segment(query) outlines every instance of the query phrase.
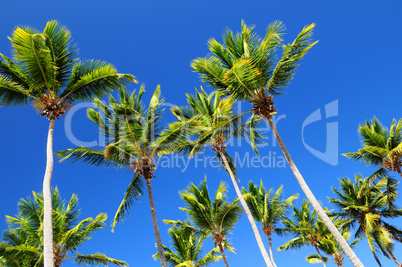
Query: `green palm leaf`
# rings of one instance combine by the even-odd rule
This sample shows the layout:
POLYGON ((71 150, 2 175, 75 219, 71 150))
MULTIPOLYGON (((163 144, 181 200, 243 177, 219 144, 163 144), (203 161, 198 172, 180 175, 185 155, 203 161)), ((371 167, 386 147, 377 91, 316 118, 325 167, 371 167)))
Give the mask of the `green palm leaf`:
POLYGON ((105 265, 103 266, 108 266, 108 264, 111 264, 119 266, 129 266, 126 262, 107 257, 103 254, 99 253, 94 253, 96 254, 87 255, 83 255, 77 254, 77 257, 75 257, 74 262, 78 265, 85 265, 96 266, 100 264, 105 265))
POLYGON ((113 232, 115 227, 118 222, 123 220, 129 215, 129 211, 131 206, 134 202, 136 199, 137 201, 142 194, 143 196, 143 186, 144 188, 143 182, 140 178, 138 174, 136 174, 134 178, 131 181, 124 195, 124 197, 120 205, 117 210, 112 223, 112 230, 113 232))

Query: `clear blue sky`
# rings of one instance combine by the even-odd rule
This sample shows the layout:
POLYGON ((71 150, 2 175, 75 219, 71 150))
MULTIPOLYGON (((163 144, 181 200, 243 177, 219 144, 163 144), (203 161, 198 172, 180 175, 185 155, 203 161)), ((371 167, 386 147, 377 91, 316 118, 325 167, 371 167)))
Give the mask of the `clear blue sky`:
MULTIPOLYGON (((147 101, 156 85, 160 84, 167 103, 174 105, 185 105, 185 93, 193 93, 195 87, 199 88, 201 82, 189 65, 193 59, 207 55, 207 40, 212 37, 220 40, 226 26, 238 32, 242 18, 248 24, 256 24, 256 32, 262 35, 270 22, 281 19, 287 27, 285 42, 291 42, 304 25, 315 22, 317 26, 314 37, 320 41, 304 59, 285 95, 276 98, 277 115, 282 117, 277 126, 292 156, 317 198, 329 208, 327 196, 333 196, 330 186, 339 187, 338 178, 361 172, 367 176, 374 170, 347 159, 339 154, 358 150, 360 146, 357 130, 358 125, 376 115, 384 125, 389 126, 393 118, 400 118, 400 104, 402 83, 401 48, 402 3, 398 1, 226 1, 75 1, 5 1, 1 2, 0 53, 10 56, 10 43, 7 38, 17 25, 29 25, 42 30, 48 20, 56 19, 69 28, 79 48, 81 59, 100 59, 114 64, 120 73, 133 73, 141 83, 146 83, 147 101), (338 138, 335 131, 330 136, 331 144, 339 143, 330 157, 334 166, 313 155, 302 141, 302 123, 317 109, 321 109, 323 119, 307 125, 304 129, 304 140, 311 148, 324 152, 326 142, 326 125, 338 126, 338 138), (339 105, 331 109, 336 116, 325 118, 325 105, 337 100, 339 105)), ((48 121, 40 117, 30 105, 25 108, 0 108, 1 146, 0 231, 6 228, 4 215, 16 215, 19 198, 30 196, 32 191, 41 191, 45 165, 45 152, 48 121)), ((63 198, 69 199, 72 193, 79 195, 82 218, 105 212, 112 218, 132 177, 128 171, 103 168, 92 168, 83 164, 55 163, 52 185, 57 186, 63 198)), ((133 206, 130 217, 112 233, 109 227, 94 234, 93 239, 79 249, 81 253, 103 252, 109 256, 126 261, 132 266, 161 266, 150 257, 156 252, 155 242, 147 195, 133 206)), ((227 182, 231 200, 236 195, 226 173, 215 168, 205 168, 193 161, 185 171, 179 168, 159 168, 153 181, 154 197, 163 243, 169 245, 168 226, 163 224, 162 219, 185 220, 185 214, 177 208, 184 205, 178 194, 191 182, 198 184, 207 174, 210 191, 215 191, 220 180, 227 182)), ((284 168, 272 163, 270 168, 252 168, 246 166, 239 170, 240 185, 245 186, 250 179, 256 182, 262 179, 266 187, 278 188, 283 183, 286 197, 298 192, 301 196, 296 204, 300 205, 304 197, 288 166, 284 168)), ((246 217, 244 215, 230 238, 237 254, 227 253, 230 267, 265 266, 246 217)), ((277 252, 276 248, 289 238, 273 238, 275 260, 278 266, 311 266, 303 259, 314 250, 307 248, 295 252, 277 252)), ((72 118, 72 133, 81 141, 91 141, 97 138, 96 128, 85 116, 85 109, 80 109, 72 118)), ((64 120, 56 121, 54 151, 75 147, 67 136, 64 120)), ((272 132, 267 132, 269 146, 261 149, 261 155, 279 161, 283 160, 279 147, 272 143, 272 132)), ((356 248, 356 253, 366 266, 376 266, 365 239, 356 248)), ((229 146, 229 153, 253 153, 243 141, 240 146, 229 146)), ((395 251, 397 259, 402 260, 402 245, 398 244, 395 251)), ((165 122, 170 122, 174 118, 166 112, 165 122)), ((384 266, 393 266, 392 262, 383 258, 384 266)), ((392 222, 402 228, 402 220, 392 222)), ((206 247, 211 248, 212 241, 208 239, 206 247)), ((344 266, 353 266, 346 258, 344 266)), ((128 89, 133 90, 140 85, 131 85, 128 89)), ((74 266, 70 261, 62 266, 74 266)), ((221 262, 210 266, 223 266, 221 262)))

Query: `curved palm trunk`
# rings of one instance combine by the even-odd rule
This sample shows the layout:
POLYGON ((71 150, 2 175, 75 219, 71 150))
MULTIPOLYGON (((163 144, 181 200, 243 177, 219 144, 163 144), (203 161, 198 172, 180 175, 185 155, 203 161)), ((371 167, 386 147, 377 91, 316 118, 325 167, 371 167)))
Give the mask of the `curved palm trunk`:
POLYGON ((268 267, 273 267, 273 266, 266 250, 259 232, 255 222, 249 209, 242 195, 237 183, 234 175, 231 169, 226 157, 223 152, 219 152, 220 155, 223 161, 230 176, 236 192, 239 199, 243 208, 245 211, 248 219, 251 225, 256 239, 261 252, 263 256, 265 262, 268 267))
POLYGON ((154 204, 153 199, 152 189, 150 181, 152 179, 146 179, 146 181, 148 192, 149 200, 151 211, 152 220, 154 228, 155 237, 156 239, 158 252, 160 257, 161 266, 166 267, 167 267, 167 264, 165 256, 163 247, 160 233, 157 221, 155 208, 154 204))
POLYGON ((322 263, 324 267, 326 267, 324 260, 317 246, 314 246, 317 252, 318 256, 319 256, 322 263))
POLYGON ((222 257, 226 266, 227 267, 229 267, 225 254, 224 249, 222 244, 221 243, 217 246, 219 246, 222 257))
POLYGON ((269 248, 271 260, 274 266, 275 267, 277 267, 276 263, 274 261, 272 249, 272 241, 271 234, 268 234, 269 244, 269 248))
POLYGON ((338 230, 324 211, 319 203, 309 188, 307 184, 293 161, 280 136, 271 117, 267 117, 263 117, 267 120, 283 153, 301 188, 305 194, 307 198, 321 219, 334 237, 345 253, 355 267, 362 267, 364 266, 354 252, 347 243, 338 230))
POLYGON ((51 182, 54 162, 53 155, 53 135, 55 119, 51 119, 49 122, 49 126, 47 144, 47 158, 45 174, 43 182, 43 188, 44 210, 43 226, 44 246, 43 250, 44 254, 44 267, 54 267, 54 258, 53 237, 52 210, 51 182))

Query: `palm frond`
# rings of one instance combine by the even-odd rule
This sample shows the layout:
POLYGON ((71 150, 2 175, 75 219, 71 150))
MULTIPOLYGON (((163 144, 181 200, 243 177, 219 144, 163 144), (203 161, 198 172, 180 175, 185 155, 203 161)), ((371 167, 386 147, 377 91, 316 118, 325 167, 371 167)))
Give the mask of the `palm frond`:
POLYGON ((111 264, 119 266, 129 266, 126 262, 118 260, 108 257, 102 253, 98 253, 86 255, 77 254, 75 257, 74 262, 78 265, 88 265, 95 266, 99 265, 108 266, 108 264, 111 264))
POLYGON ((312 38, 313 30, 316 24, 312 24, 305 26, 295 39, 292 44, 286 45, 283 46, 283 51, 281 60, 277 64, 274 69, 271 76, 266 85, 266 90, 270 93, 274 95, 278 95, 283 88, 288 85, 293 78, 295 70, 299 64, 299 62, 306 54, 318 41, 312 43, 312 38))
MULTIPOLYGON (((113 162, 105 158, 105 152, 102 150, 97 150, 84 147, 79 147, 72 149, 68 149, 56 152, 56 156, 60 157, 60 162, 62 162, 68 160, 72 162, 73 163, 78 161, 82 161, 84 163, 97 167, 101 165, 108 166, 112 165, 117 167, 118 166, 119 166, 118 162, 113 162)), ((123 164, 123 162, 120 163, 123 164)))
POLYGON ((65 86, 73 64, 78 58, 78 50, 75 45, 72 44, 71 34, 69 30, 58 22, 53 20, 48 22, 47 23, 42 33, 47 36, 46 40, 46 44, 49 48, 52 59, 53 64, 57 66, 57 70, 55 74, 55 79, 60 83, 60 87, 65 86))
MULTIPOLYGON (((310 263, 322 263, 320 256, 317 254, 310 254, 306 257, 306 261, 310 263)), ((329 258, 325 256, 323 256, 322 259, 323 259, 325 263, 329 261, 329 258)))
POLYGON ((19 64, 26 72, 30 74, 31 80, 31 85, 38 91, 39 95, 47 93, 49 95, 53 88, 60 86, 55 78, 57 67, 52 60, 52 55, 48 46, 46 45, 48 37, 46 35, 37 33, 31 33, 21 28, 17 28, 13 33, 10 39, 12 44, 14 61, 19 64))
POLYGON ((69 100, 73 101, 82 100, 89 100, 96 97, 100 98, 107 94, 126 86, 131 82, 136 82, 135 77, 130 74, 119 74, 113 66, 105 62, 97 61, 91 60, 93 61, 81 62, 74 64, 68 85, 65 90, 60 96, 61 100, 69 100))
POLYGON ((139 198, 143 193, 143 189, 144 187, 143 182, 139 174, 136 174, 130 183, 124 195, 124 197, 118 208, 113 220, 112 225, 112 231, 114 231, 114 229, 117 223, 123 220, 129 215, 129 211, 131 206, 134 202, 134 201, 139 199, 139 198))
POLYGON ((33 100, 39 100, 36 97, 31 95, 29 90, 25 89, 24 87, 10 79, 2 75, 0 75, 0 105, 11 106, 22 106, 33 100))

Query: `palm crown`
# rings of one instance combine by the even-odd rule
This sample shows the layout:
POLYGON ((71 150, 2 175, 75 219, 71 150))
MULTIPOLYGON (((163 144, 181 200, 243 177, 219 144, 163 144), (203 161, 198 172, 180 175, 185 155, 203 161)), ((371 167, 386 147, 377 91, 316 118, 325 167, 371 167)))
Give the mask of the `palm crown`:
MULTIPOLYGON (((119 266, 128 266, 125 262, 110 258, 101 253, 97 253, 88 255, 79 254, 77 250, 83 243, 91 239, 93 232, 97 230, 105 227, 106 214, 101 213, 95 218, 89 218, 79 221, 78 197, 73 195, 67 204, 62 200, 56 187, 53 193, 53 230, 55 251, 54 252, 54 265, 58 267, 65 261, 72 257, 77 265, 84 265, 97 266, 101 264, 105 266, 109 264, 115 264, 119 266)), ((0 257, 4 258, 8 266, 39 266, 43 265, 43 257, 42 244, 43 234, 42 230, 43 224, 43 195, 35 193, 33 198, 22 199, 18 205, 18 217, 7 216, 7 222, 10 228, 4 232, 2 238, 4 243, 0 243, 0 257)))
POLYGON ((298 194, 295 194, 286 199, 283 199, 283 185, 273 194, 272 188, 267 191, 264 187, 261 180, 259 188, 251 181, 248 184, 248 191, 244 188, 242 189, 244 197, 252 213, 255 220, 263 224, 263 230, 266 235, 271 235, 275 228, 275 225, 285 218, 284 217, 287 212, 288 208, 292 206, 292 201, 298 198, 298 194))
MULTIPOLYGON (((325 256, 321 256, 317 254, 311 254, 306 257, 306 260, 311 263, 320 263, 323 259, 326 263, 329 259, 340 267, 343 267, 344 257, 344 253, 342 249, 330 232, 326 230, 326 232, 321 233, 319 240, 318 248, 326 254, 333 257, 333 259, 325 256)), ((345 240, 349 240, 350 236, 350 232, 349 228, 343 226, 346 222, 345 220, 335 215, 332 219, 335 226, 340 229, 341 233, 345 240)), ((351 247, 352 247, 356 244, 352 242, 351 247)))
POLYGON ((265 189, 261 180, 259 189, 251 180, 248 184, 248 192, 244 187, 242 190, 243 196, 252 214, 253 218, 257 221, 262 223, 263 225, 262 229, 265 235, 267 235, 269 240, 269 249, 274 266, 276 266, 273 258, 272 245, 272 233, 276 231, 276 225, 280 220, 284 219, 289 207, 292 205, 293 200, 297 198, 299 194, 295 194, 285 200, 284 201, 283 196, 282 185, 272 196, 272 189, 268 190, 265 189))
POLYGON ((380 179, 375 185, 370 178, 363 178, 360 174, 355 176, 354 184, 350 179, 346 178, 340 179, 340 190, 333 188, 334 192, 338 198, 330 198, 330 202, 335 204, 340 211, 338 215, 346 219, 345 226, 349 227, 358 226, 355 235, 358 241, 365 236, 376 260, 379 263, 377 252, 378 247, 386 257, 393 257, 393 243, 395 239, 402 243, 402 231, 396 227, 386 222, 385 219, 390 218, 394 218, 402 215, 402 210, 397 207, 394 203, 397 195, 396 187, 397 183, 388 184, 389 180, 387 177, 380 179))
POLYGON ((258 131, 258 120, 253 116, 247 123, 244 119, 243 114, 236 115, 233 106, 235 102, 233 97, 224 98, 223 93, 218 91, 208 94, 202 89, 196 92, 195 96, 187 95, 187 101, 189 105, 184 107, 176 107, 172 109, 172 113, 177 117, 178 121, 170 124, 169 129, 163 132, 159 142, 164 144, 160 146, 161 152, 169 152, 174 151, 180 154, 189 154, 190 157, 201 151, 206 145, 210 145, 215 152, 217 157, 223 165, 220 152, 224 153, 229 160, 231 170, 235 172, 235 167, 232 159, 226 151, 226 142, 232 137, 237 138, 242 137, 246 137, 250 138, 251 144, 257 152, 257 145, 260 144, 262 137, 258 131))
POLYGON ((50 21, 46 25, 42 33, 30 27, 18 27, 13 33, 11 39, 13 60, 1 53, 2 60, 0 64, 0 105, 25 105, 30 102, 49 119, 54 119, 64 114, 73 102, 79 100, 89 100, 94 97, 100 97, 112 91, 123 87, 130 82, 135 80, 134 76, 127 74, 119 74, 113 66, 105 62, 97 61, 79 61, 77 57, 77 50, 72 43, 70 32, 56 21, 50 21))
MULTIPOLYGON (((214 39, 210 39, 208 43, 212 56, 205 58, 199 58, 193 61, 192 66, 196 72, 200 73, 202 80, 208 83, 218 90, 222 90, 233 96, 237 99, 244 100, 255 104, 255 111, 268 108, 267 103, 273 100, 268 95, 279 95, 281 91, 289 84, 293 77, 294 72, 300 61, 306 53, 316 42, 312 43, 311 38, 312 32, 315 25, 313 24, 307 26, 302 30, 291 44, 286 45, 282 45, 282 57, 276 62, 276 51, 281 45, 284 28, 283 24, 278 21, 271 24, 267 29, 264 37, 260 37, 254 33, 254 27, 249 27, 242 21, 240 33, 234 35, 232 31, 227 30, 223 37, 223 45, 214 39)), ((271 114, 275 110, 270 110, 271 114)))
POLYGON ((285 249, 285 250, 292 249, 298 249, 309 244, 315 247, 318 246, 321 235, 325 230, 326 227, 318 217, 315 211, 310 212, 310 203, 304 200, 300 209, 294 206, 293 207, 293 214, 292 219, 287 218, 281 222, 285 227, 280 229, 280 232, 285 233, 289 233, 295 235, 296 237, 290 241, 281 246, 278 250, 285 249))
POLYGON ((321 241, 330 233, 329 231, 323 222, 317 215, 316 211, 314 209, 310 213, 310 204, 308 201, 304 200, 300 209, 294 206, 293 207, 293 215, 291 219, 287 218, 281 222, 285 227, 277 230, 280 233, 292 234, 296 237, 280 246, 277 250, 299 249, 305 246, 310 245, 314 247, 321 262, 324 264, 325 260, 322 256, 319 250, 321 241))
POLYGON ((358 152, 345 153, 344 155, 356 161, 360 161, 368 165, 379 166, 390 171, 397 171, 402 177, 402 173, 401 169, 402 165, 402 118, 397 122, 393 120, 389 131, 384 127, 376 117, 372 121, 368 121, 364 124, 359 126, 358 130, 361 137, 361 142, 363 146, 358 152))
MULTIPOLYGON (((174 223, 173 227, 169 229, 169 233, 171 241, 171 245, 172 249, 164 245, 166 259, 171 266, 198 267, 208 266, 210 263, 219 261, 222 257, 217 255, 219 253, 219 249, 217 246, 202 257, 202 251, 204 240, 208 237, 208 233, 203 233, 193 229, 193 227, 187 222, 182 223, 179 221, 174 223)), ((159 260, 159 254, 157 253, 153 257, 159 260)))
POLYGON ((226 199, 226 194, 227 192, 225 184, 221 182, 213 200, 210 197, 205 179, 198 187, 193 184, 190 185, 187 190, 180 194, 182 199, 186 202, 187 206, 181 209, 187 212, 189 217, 196 227, 198 232, 205 233, 212 236, 215 246, 218 246, 226 266, 229 266, 225 255, 224 248, 233 251, 233 249, 226 238, 234 228, 240 216, 242 210, 236 199, 229 204, 226 199))
POLYGON ((181 209, 187 212, 188 215, 197 228, 204 232, 210 232, 215 238, 215 243, 219 244, 222 242, 227 242, 225 238, 234 228, 236 223, 240 217, 241 209, 238 203, 238 200, 234 200, 230 205, 226 200, 226 196, 227 190, 225 184, 221 182, 216 192, 213 200, 211 200, 206 181, 205 179, 198 187, 192 183, 187 190, 181 193, 181 198, 186 202, 187 207, 181 209))

